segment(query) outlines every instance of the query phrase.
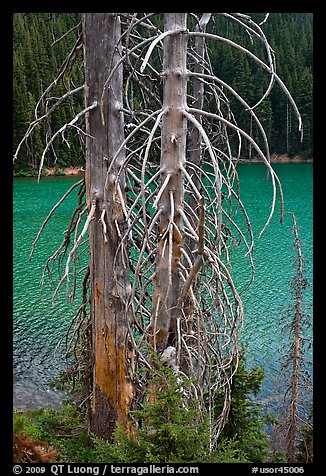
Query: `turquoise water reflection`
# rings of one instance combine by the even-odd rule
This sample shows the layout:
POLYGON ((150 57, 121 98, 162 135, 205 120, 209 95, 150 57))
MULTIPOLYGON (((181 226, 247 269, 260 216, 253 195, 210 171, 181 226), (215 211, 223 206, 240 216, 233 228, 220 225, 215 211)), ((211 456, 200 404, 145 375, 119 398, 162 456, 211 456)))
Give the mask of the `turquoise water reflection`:
MULTIPOLYGON (((63 350, 58 344, 65 332, 72 316, 77 309, 78 304, 67 305, 63 289, 54 308, 51 304, 50 290, 47 286, 41 298, 39 289, 44 263, 60 244, 70 216, 76 202, 76 191, 58 208, 53 218, 48 223, 38 244, 32 262, 28 260, 32 243, 44 219, 53 206, 77 179, 69 177, 50 177, 41 179, 39 185, 35 179, 14 179, 14 375, 17 380, 27 376, 34 381, 46 381, 64 367, 63 350)), ((272 221, 261 238, 257 237, 269 214, 272 196, 271 181, 266 181, 266 168, 261 164, 240 164, 238 168, 241 186, 241 198, 247 209, 255 237, 255 280, 248 290, 242 294, 245 310, 243 337, 247 345, 247 359, 249 363, 263 365, 266 375, 264 391, 268 395, 274 385, 278 370, 277 349, 284 344, 284 335, 279 324, 280 316, 291 299, 289 281, 294 274, 293 263, 295 256, 291 247, 293 241, 291 216, 285 213, 283 225, 279 225, 279 207, 277 206, 272 221)), ((312 164, 301 163, 297 164, 278 164, 274 166, 283 186, 285 210, 296 213, 300 236, 303 241, 303 252, 307 261, 307 277, 312 285, 312 192, 312 164)), ((244 256, 246 250, 241 247, 234 252, 232 276, 239 289, 244 288, 248 282, 250 270, 249 262, 244 256)), ((312 286, 306 292, 305 299, 307 306, 312 303, 312 286)))
MULTIPOLYGON (((307 288, 304 297, 306 312, 312 314, 313 274, 312 260, 313 252, 313 172, 311 163, 299 163, 297 164, 275 164, 274 168, 282 184, 285 211, 283 223, 279 224, 279 203, 270 224, 261 237, 257 238, 258 233, 262 229, 270 211, 271 199, 271 187, 270 180, 266 185, 266 168, 261 164, 244 164, 238 168, 241 182, 241 197, 248 211, 255 236, 254 260, 255 264, 255 279, 249 289, 242 295, 245 311, 245 318, 243 335, 247 348, 247 362, 260 365, 265 369, 264 394, 269 397, 273 392, 279 376, 280 359, 284 350, 288 349, 289 343, 280 320, 291 300, 290 281, 295 275, 294 261, 296 256, 293 246, 292 217, 288 212, 295 213, 304 256, 306 260, 306 275, 311 285, 307 288)), ((249 265, 244 263, 243 254, 237 249, 238 259, 233 268, 233 277, 238 286, 244 285, 245 268, 249 272, 249 265)))

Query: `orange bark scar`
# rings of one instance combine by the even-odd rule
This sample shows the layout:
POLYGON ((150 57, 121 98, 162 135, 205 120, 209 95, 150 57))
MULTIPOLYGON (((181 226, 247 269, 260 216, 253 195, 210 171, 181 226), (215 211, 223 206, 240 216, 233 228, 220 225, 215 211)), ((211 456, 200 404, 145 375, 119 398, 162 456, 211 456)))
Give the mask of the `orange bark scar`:
POLYGON ((115 343, 114 333, 110 333, 105 323, 100 332, 96 332, 96 337, 95 380, 100 389, 101 393, 106 396, 111 407, 112 408, 116 408, 115 402, 116 394, 116 375, 113 355, 115 343))
POLYGON ((96 332, 96 342, 95 377, 96 383, 99 387, 101 392, 107 399, 110 407, 116 409, 118 413, 120 422, 125 425, 128 420, 128 412, 133 396, 133 388, 131 383, 126 376, 126 365, 125 349, 121 347, 116 348, 115 333, 109 330, 105 323, 101 332, 96 332))

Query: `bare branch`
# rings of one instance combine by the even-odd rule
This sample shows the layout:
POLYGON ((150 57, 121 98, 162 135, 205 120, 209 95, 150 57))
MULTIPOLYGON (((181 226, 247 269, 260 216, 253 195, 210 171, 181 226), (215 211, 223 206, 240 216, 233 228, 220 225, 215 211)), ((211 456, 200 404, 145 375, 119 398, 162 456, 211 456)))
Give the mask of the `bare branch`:
MULTIPOLYGON (((200 110, 192 108, 187 108, 187 111, 191 112, 195 112, 201 114, 214 118, 224 123, 229 127, 237 131, 247 139, 253 146, 265 164, 268 170, 271 174, 272 183, 273 189, 273 197, 272 202, 271 211, 267 220, 263 228, 259 233, 258 237, 260 237, 265 230, 269 223, 273 215, 275 206, 276 198, 275 173, 267 159, 261 150, 256 142, 244 131, 237 126, 227 120, 223 117, 215 114, 200 110)), ((193 117, 185 111, 186 116, 193 121, 193 117)), ((282 220, 283 214, 282 203, 281 201, 281 206, 280 215, 282 220)), ((279 180, 278 182, 279 190, 281 190, 281 186, 279 180)))
POLYGON ((63 196, 54 206, 51 210, 46 218, 43 223, 32 245, 32 248, 29 256, 29 260, 31 260, 33 255, 36 244, 38 241, 42 233, 44 228, 54 212, 72 191, 75 188, 79 185, 84 181, 84 178, 72 185, 71 187, 63 196))
POLYGON ((79 51, 80 42, 82 37, 80 34, 75 44, 67 57, 63 63, 56 78, 54 80, 46 89, 40 97, 35 107, 35 111, 34 111, 36 120, 38 117, 38 113, 37 113, 39 106, 43 101, 44 99, 48 94, 58 83, 61 78, 62 77, 69 66, 75 59, 76 55, 76 52, 79 51))
POLYGON ((32 122, 29 125, 27 130, 25 134, 20 142, 17 147, 14 155, 13 160, 16 160, 21 147, 29 137, 36 126, 48 118, 58 107, 63 101, 72 95, 77 93, 83 90, 84 89, 84 85, 81 86, 73 90, 69 91, 59 98, 57 102, 42 116, 36 119, 32 122))
POLYGON ((163 40, 166 36, 178 33, 184 31, 182 30, 179 31, 175 30, 168 30, 158 36, 157 37, 152 39, 152 42, 146 54, 142 64, 140 68, 140 72, 143 73, 145 69, 151 54, 153 50, 157 43, 163 40))
POLYGON ((75 29, 81 26, 81 22, 78 23, 74 26, 71 28, 60 37, 52 42, 51 46, 53 46, 58 42, 60 41, 65 37, 71 32, 75 29))
POLYGON ((188 36, 202 36, 220 41, 229 45, 237 49, 246 54, 267 71, 275 76, 275 79, 281 88, 288 98, 295 113, 298 119, 299 124, 298 129, 302 132, 302 119, 298 109, 290 93, 286 87, 283 82, 275 72, 265 63, 250 51, 237 43, 233 42, 233 41, 223 37, 209 33, 203 32, 199 32, 188 32, 188 36))
POLYGON ((271 13, 266 13, 266 14, 262 22, 259 23, 259 25, 261 25, 265 23, 267 21, 270 14, 271 13))
POLYGON ((42 154, 39 169, 38 177, 38 181, 40 180, 41 176, 41 172, 43 167, 45 155, 55 139, 58 135, 63 133, 68 127, 72 126, 78 121, 80 117, 84 115, 89 111, 97 106, 97 101, 94 101, 93 104, 87 107, 83 110, 78 113, 70 122, 63 125, 51 138, 46 145, 46 146, 42 154))
POLYGON ((58 284, 52 296, 52 302, 54 305, 55 297, 63 282, 65 280, 69 281, 69 270, 70 262, 72 257, 75 253, 82 239, 86 233, 88 229, 90 223, 93 218, 96 208, 96 200, 93 200, 90 211, 87 218, 82 231, 79 236, 74 245, 72 249, 69 253, 66 263, 65 272, 58 284))

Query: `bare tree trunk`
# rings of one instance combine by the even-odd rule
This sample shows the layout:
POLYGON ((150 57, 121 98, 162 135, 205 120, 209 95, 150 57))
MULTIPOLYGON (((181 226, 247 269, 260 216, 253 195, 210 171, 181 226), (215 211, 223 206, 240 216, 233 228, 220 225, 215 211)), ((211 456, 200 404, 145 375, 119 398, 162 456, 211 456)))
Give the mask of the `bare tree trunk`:
POLYGON ((127 294, 130 290, 128 268, 122 261, 122 253, 116 254, 119 244, 119 237, 126 227, 120 198, 124 196, 124 176, 116 181, 116 173, 124 159, 125 151, 121 151, 115 162, 111 164, 112 158, 124 139, 124 119, 121 111, 122 95, 122 66, 118 67, 111 80, 101 102, 103 88, 110 71, 120 58, 119 40, 121 33, 120 19, 116 14, 102 13, 85 13, 84 18, 85 82, 86 106, 98 100, 98 106, 87 115, 86 122, 87 141, 86 148, 86 181, 88 206, 96 206, 94 217, 89 228, 90 258, 92 344, 94 364, 92 407, 90 413, 90 430, 97 435, 107 439, 111 437, 117 421, 127 426, 127 414, 132 397, 132 387, 126 376, 127 318, 125 303, 127 294), (110 175, 106 176, 110 165, 110 175))
MULTIPOLYGON (((196 173, 192 176, 192 180, 198 190, 200 191, 202 187, 202 178, 199 171, 202 165, 202 138, 198 127, 191 126, 189 137, 189 144, 188 148, 189 152, 189 161, 196 165, 196 173)), ((197 62, 194 66, 194 73, 204 74, 205 41, 205 37, 195 37, 194 52, 197 62)), ((193 107, 199 110, 203 110, 204 98, 204 83, 199 77, 195 76, 193 78, 193 83, 192 94, 194 98, 193 107)), ((188 295, 185 301, 185 312, 187 322, 191 323, 192 318, 194 311, 194 304, 188 295)), ((196 31, 206 31, 206 26, 210 18, 211 14, 204 13, 198 25, 196 25, 196 31)), ((198 197, 194 194, 189 196, 188 202, 191 209, 196 210, 198 206, 198 197)), ((198 243, 193 239, 189 237, 188 244, 192 254, 197 247, 198 243)), ((193 113, 194 117, 201 126, 202 124, 202 115, 198 113, 193 113)), ((197 225, 192 215, 190 219, 195 230, 197 225)), ((193 288, 196 288, 196 280, 193 284, 193 288)))
POLYGON ((291 394, 291 399, 289 417, 289 423, 287 435, 287 460, 290 464, 296 462, 295 458, 296 442, 296 436, 298 432, 298 403, 299 397, 298 393, 299 379, 299 369, 300 347, 300 310, 296 309, 295 318, 295 336, 293 354, 293 367, 292 371, 291 394))
MULTIPOLYGON (((202 156, 201 143, 202 139, 198 127, 192 127, 189 144, 189 153, 190 161, 200 167, 201 163, 201 154, 202 156)), ((195 38, 195 47, 194 51, 197 62, 194 67, 194 73, 204 74, 205 37, 199 36, 195 38)), ((192 107, 200 110, 203 108, 204 98, 204 84, 202 80, 195 76, 194 75, 193 84, 193 96, 195 99, 192 107)), ((205 14, 202 15, 199 25, 196 26, 196 31, 205 31, 211 14, 205 14)), ((202 115, 198 113, 193 113, 195 119, 202 125, 202 115)), ((192 179, 200 190, 200 180, 197 176, 192 179)))
POLYGON ((293 229, 295 237, 294 241, 297 251, 298 258, 297 267, 297 272, 295 288, 295 303, 294 308, 295 312, 293 325, 294 341, 292 360, 291 398, 289 413, 289 420, 287 434, 287 447, 286 452, 287 456, 287 460, 290 464, 296 462, 295 456, 296 444, 296 438, 299 429, 298 422, 299 382, 300 367, 301 335, 302 300, 304 275, 303 266, 303 258, 300 239, 298 233, 295 216, 292 213, 293 221, 293 229))
POLYGON ((167 36, 163 42, 163 76, 164 80, 163 103, 163 108, 166 112, 162 121, 161 158, 161 184, 167 183, 158 203, 158 208, 162 210, 158 227, 158 248, 156 260, 156 271, 153 289, 153 303, 152 324, 153 346, 160 352, 164 350, 168 344, 174 344, 177 314, 177 305, 180 292, 180 285, 179 266, 181 259, 181 247, 183 243, 182 225, 179 210, 182 206, 183 196, 183 174, 181 168, 185 164, 186 141, 186 120, 183 113, 186 104, 187 82, 186 67, 187 45, 187 37, 181 32, 186 29, 187 13, 165 13, 164 26, 165 31, 176 30, 175 34, 167 36))

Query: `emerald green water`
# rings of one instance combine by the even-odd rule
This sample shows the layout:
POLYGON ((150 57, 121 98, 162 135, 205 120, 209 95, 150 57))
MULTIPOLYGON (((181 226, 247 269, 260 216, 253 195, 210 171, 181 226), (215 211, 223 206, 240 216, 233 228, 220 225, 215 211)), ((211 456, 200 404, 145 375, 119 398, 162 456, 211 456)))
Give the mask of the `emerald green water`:
MULTIPOLYGON (((51 304, 51 294, 47 285, 41 297, 39 289, 43 268, 47 258, 53 254, 63 239, 62 232, 66 229, 70 215, 75 205, 75 190, 58 209, 46 226, 38 244, 31 263, 28 259, 32 244, 43 221, 53 206, 78 178, 69 177, 47 177, 38 182, 34 179, 14 179, 14 317, 13 321, 14 341, 14 376, 16 384, 31 382, 36 386, 46 383, 65 366, 63 346, 59 344, 79 303, 68 305, 63 290, 56 301, 55 308, 51 304)), ((242 335, 247 345, 247 358, 249 363, 263 365, 266 375, 264 387, 266 394, 270 393, 278 370, 277 349, 284 344, 284 334, 279 323, 280 316, 291 299, 289 280, 294 276, 293 261, 295 257, 293 249, 292 218, 285 213, 283 225, 279 225, 279 207, 277 206, 272 221, 260 239, 256 238, 269 215, 272 196, 271 182, 266 180, 266 170, 263 164, 239 164, 238 169, 241 186, 241 198, 247 209, 255 237, 255 280, 248 290, 242 294, 245 308, 245 321, 242 335)), ((274 166, 283 186, 285 210, 295 212, 300 235, 303 242, 303 252, 307 261, 307 277, 312 285, 312 188, 312 163, 278 164, 274 166)), ((250 270, 248 261, 244 256, 245 250, 241 248, 234 252, 233 278, 240 290, 248 282, 250 270)), ((306 291, 305 300, 307 307, 312 301, 312 286, 306 291)))
POLYGON ((73 191, 71 195, 60 205, 52 219, 48 222, 38 243, 31 261, 28 260, 32 244, 44 219, 55 204, 77 179, 65 177, 43 178, 38 184, 36 179, 14 179, 14 193, 13 262, 14 266, 13 275, 13 287, 14 291, 13 302, 13 339, 14 389, 18 387, 20 393, 26 389, 25 399, 29 398, 29 394, 36 395, 38 390, 42 390, 47 399, 46 388, 44 384, 65 368, 64 346, 60 345, 60 340, 64 335, 78 304, 68 305, 63 290, 56 301, 55 308, 51 303, 51 293, 47 283, 41 296, 40 291, 41 278, 44 266, 48 257, 52 255, 61 243, 63 236, 62 232, 67 228, 70 215, 75 207, 77 192, 73 191))
MULTIPOLYGON (((243 339, 246 343, 248 363, 257 364, 265 368, 265 378, 262 392, 270 398, 278 383, 280 363, 285 351, 289 348, 288 334, 284 330, 280 318, 286 314, 286 308, 291 301, 290 281, 295 275, 294 262, 296 255, 293 245, 294 236, 292 230, 293 224, 292 217, 288 212, 293 212, 296 216, 299 235, 302 241, 302 249, 306 262, 306 275, 310 284, 304 294, 304 308, 312 317, 313 281, 313 167, 311 163, 300 163, 296 164, 277 164, 273 166, 281 182, 284 196, 284 215, 283 224, 279 223, 280 214, 277 206, 270 224, 259 239, 257 235, 264 225, 270 211, 272 187, 270 181, 266 182, 266 170, 263 164, 244 164, 238 169, 241 183, 241 197, 248 211, 255 234, 255 248, 254 252, 255 278, 249 289, 242 296, 245 312, 243 339)), ((249 272, 248 262, 241 258, 240 250, 236 250, 237 264, 233 268, 233 277, 239 288, 247 282, 245 278, 249 272)))

